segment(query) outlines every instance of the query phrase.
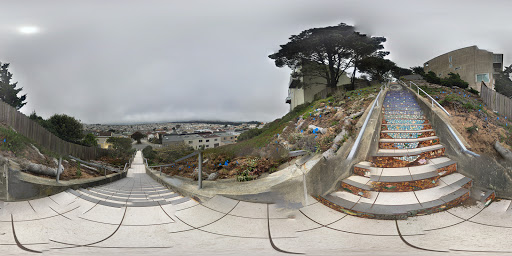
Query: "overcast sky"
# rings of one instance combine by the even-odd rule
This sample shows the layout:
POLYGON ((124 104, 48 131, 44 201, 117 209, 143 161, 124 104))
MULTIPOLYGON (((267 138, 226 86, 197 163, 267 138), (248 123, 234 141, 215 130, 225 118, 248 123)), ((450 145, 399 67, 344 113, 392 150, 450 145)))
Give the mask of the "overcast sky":
POLYGON ((44 1, 5 1, 0 2, 0 62, 11 62, 11 71, 27 96, 27 105, 21 109, 24 114, 34 111, 46 118, 57 112, 72 115, 86 123, 120 123, 188 120, 253 120, 270 121, 285 114, 290 107, 285 102, 290 69, 277 68, 267 56, 278 50, 280 44, 285 44, 290 36, 309 28, 333 25, 343 22, 355 26, 360 32, 387 38, 386 49, 392 53, 388 57, 402 67, 417 66, 436 56, 458 48, 474 45, 504 55, 506 65, 512 64, 512 30, 511 21, 512 1, 504 0, 471 1, 467 0, 392 1, 374 0, 333 1, 265 0, 145 1, 90 1, 44 1))

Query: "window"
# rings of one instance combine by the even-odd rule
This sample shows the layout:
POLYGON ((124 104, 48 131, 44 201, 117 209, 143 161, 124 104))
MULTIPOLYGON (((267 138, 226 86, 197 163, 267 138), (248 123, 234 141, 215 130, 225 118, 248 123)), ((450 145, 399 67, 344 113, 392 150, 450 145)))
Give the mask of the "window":
POLYGON ((452 56, 449 57, 449 61, 451 64, 452 60, 452 56))
POLYGON ((209 140, 206 140, 206 142, 209 142, 209 140))
POLYGON ((428 61, 426 64, 425 62, 425 66, 428 67, 429 65, 428 61))
POLYGON ((233 139, 233 137, 230 137, 230 139, 233 139))
POLYGON ((484 73, 482 74, 477 74, 476 77, 476 82, 479 83, 477 82, 482 82, 482 81, 487 83, 491 80, 489 79, 489 75, 488 73, 484 73))
POLYGON ((199 140, 199 142, 203 142, 203 140, 199 140))
POLYGON ((214 139, 214 141, 217 141, 217 139, 214 139))
POLYGON ((209 145, 206 145, 206 147, 209 147, 209 145))
POLYGON ((449 65, 449 68, 453 68, 453 64, 451 62, 449 65))
POLYGON ((188 141, 189 145, 190 144, 194 143, 192 141, 188 141))

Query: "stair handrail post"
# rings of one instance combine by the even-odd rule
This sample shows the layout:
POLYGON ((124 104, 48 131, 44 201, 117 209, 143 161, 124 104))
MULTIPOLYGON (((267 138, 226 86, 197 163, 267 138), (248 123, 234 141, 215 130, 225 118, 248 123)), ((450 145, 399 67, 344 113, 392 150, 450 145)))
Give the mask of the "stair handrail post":
POLYGON ((198 189, 202 189, 202 152, 200 149, 198 156, 198 189))

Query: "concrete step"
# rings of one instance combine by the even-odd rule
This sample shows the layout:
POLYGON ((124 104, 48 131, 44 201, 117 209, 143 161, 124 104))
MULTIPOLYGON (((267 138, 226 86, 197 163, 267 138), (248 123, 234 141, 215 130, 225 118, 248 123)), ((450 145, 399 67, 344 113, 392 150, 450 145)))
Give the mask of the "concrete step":
POLYGON ((414 131, 418 131, 432 129, 432 126, 429 124, 382 124, 381 127, 381 131, 410 131, 408 132, 414 131))
POLYGON ((425 119, 406 119, 388 118, 383 118, 382 123, 383 124, 429 124, 429 121, 425 119))
POLYGON ((379 149, 408 149, 419 148, 434 145, 440 144, 440 139, 436 136, 429 136, 431 137, 416 138, 406 139, 408 138, 402 139, 380 139, 379 142, 379 149))
POLYGON ((408 149, 379 149, 375 155, 376 156, 396 157, 409 156, 414 156, 426 153, 433 151, 443 150, 444 153, 444 146, 440 144, 437 145, 433 145, 420 148, 408 149))
POLYGON ((430 137, 414 138, 404 138, 390 139, 386 139, 384 138, 379 140, 380 143, 406 143, 419 142, 431 140, 435 140, 435 139, 439 140, 439 137, 437 136, 428 136, 430 137))
POLYGON ((456 175, 448 177, 443 177, 438 187, 412 192, 370 192, 369 198, 359 196, 343 191, 338 191, 330 194, 320 199, 321 202, 332 208, 349 214, 367 218, 390 219, 404 219, 411 216, 436 212, 448 209, 459 204, 470 196, 469 189, 471 185, 471 180, 463 175, 456 175))

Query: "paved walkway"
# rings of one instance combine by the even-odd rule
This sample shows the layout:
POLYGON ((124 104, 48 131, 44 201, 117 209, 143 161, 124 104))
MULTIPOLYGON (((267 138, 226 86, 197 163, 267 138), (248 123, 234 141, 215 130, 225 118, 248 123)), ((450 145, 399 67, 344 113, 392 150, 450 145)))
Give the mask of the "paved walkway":
POLYGON ((512 253, 512 243, 508 242, 512 234, 512 211, 508 200, 498 201, 485 208, 481 203, 468 207, 458 207, 439 213, 396 221, 359 218, 335 211, 309 198, 310 204, 298 210, 283 209, 270 204, 249 203, 217 196, 201 205, 193 200, 178 195, 162 187, 145 174, 139 152, 126 178, 108 185, 81 191, 67 191, 48 197, 29 201, 5 203, 0 219, 0 255, 34 254, 40 252, 55 255, 75 255, 79 254, 102 255, 120 254, 131 255, 149 254, 154 255, 280 255, 291 253, 304 253, 310 255, 412 255, 452 254, 459 255, 487 255, 512 253))

